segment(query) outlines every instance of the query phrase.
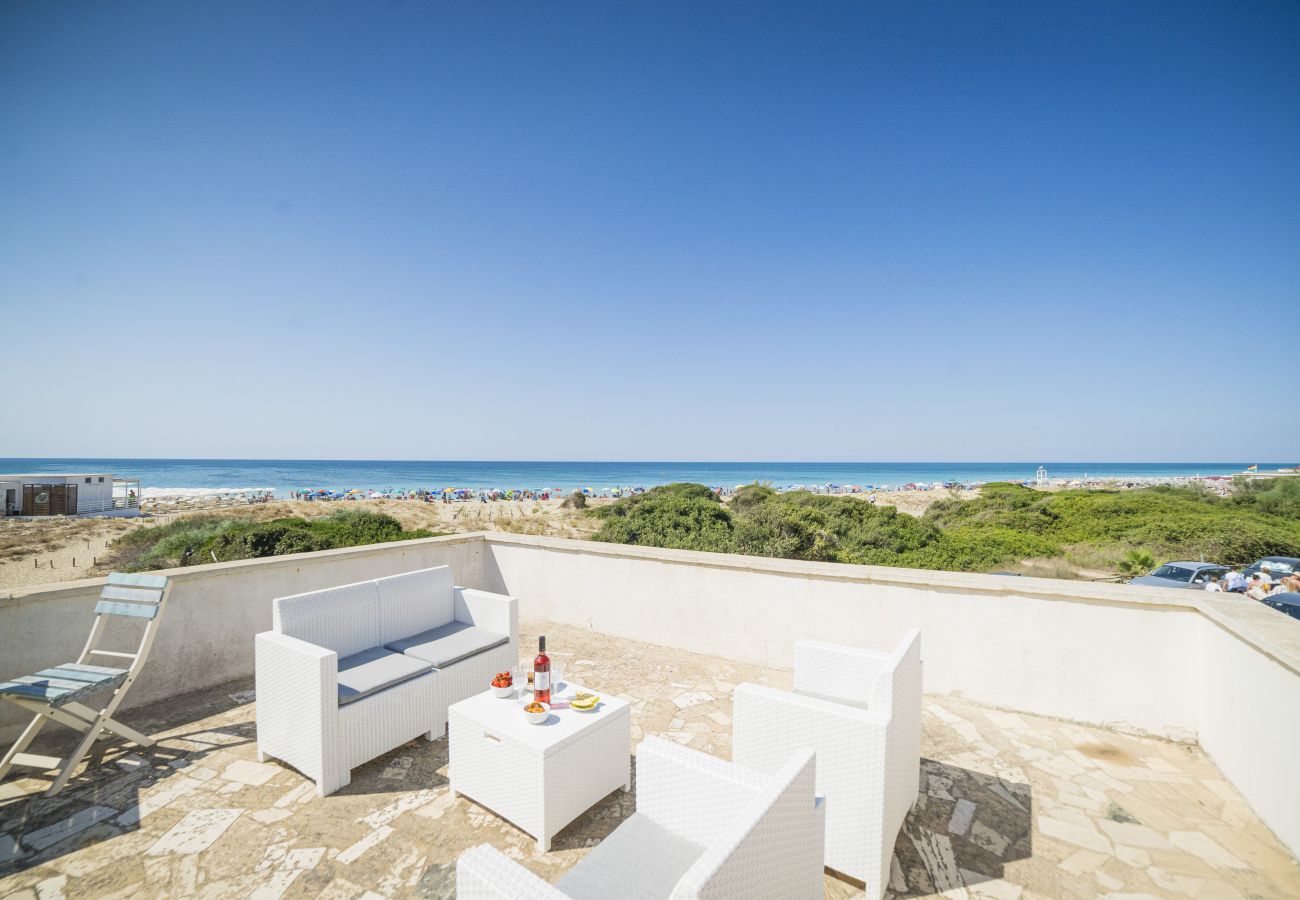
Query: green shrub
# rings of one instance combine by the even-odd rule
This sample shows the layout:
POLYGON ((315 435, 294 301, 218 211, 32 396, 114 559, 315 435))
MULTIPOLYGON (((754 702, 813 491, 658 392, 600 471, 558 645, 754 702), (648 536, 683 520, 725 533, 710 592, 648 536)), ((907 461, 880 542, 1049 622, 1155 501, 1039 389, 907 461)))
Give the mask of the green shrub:
POLYGON ((776 491, 770 487, 756 484, 743 486, 735 491, 728 504, 729 508, 734 512, 741 513, 766 502, 777 495, 776 491))
POLYGON ((1152 554, 1145 550, 1136 549, 1127 551, 1115 564, 1117 571, 1124 575, 1134 577, 1147 575, 1158 565, 1152 554))
POLYGON ((739 489, 725 508, 704 485, 675 484, 657 488, 591 512, 605 520, 596 540, 740 553, 758 556, 986 572, 1028 559, 1048 559, 1081 552, 1096 560, 1112 560, 1133 549, 1164 559, 1187 558, 1242 565, 1266 555, 1300 556, 1300 480, 1277 479, 1271 482, 1247 482, 1228 500, 1197 486, 1161 487, 1128 491, 1084 490, 1044 492, 1005 482, 986 485, 976 499, 939 499, 920 519, 852 497, 793 492, 781 494, 756 484, 739 489))
POLYGON ((606 520, 593 539, 605 542, 724 552, 732 552, 734 547, 732 517, 710 491, 708 498, 689 492, 654 490, 622 500, 590 512, 606 520))
POLYGON ((256 558, 433 536, 433 532, 422 530, 405 531, 398 520, 388 515, 353 509, 345 509, 317 519, 283 518, 257 523, 235 517, 207 516, 185 517, 162 526, 137 529, 125 536, 115 547, 114 566, 125 571, 137 571, 231 560, 256 558))

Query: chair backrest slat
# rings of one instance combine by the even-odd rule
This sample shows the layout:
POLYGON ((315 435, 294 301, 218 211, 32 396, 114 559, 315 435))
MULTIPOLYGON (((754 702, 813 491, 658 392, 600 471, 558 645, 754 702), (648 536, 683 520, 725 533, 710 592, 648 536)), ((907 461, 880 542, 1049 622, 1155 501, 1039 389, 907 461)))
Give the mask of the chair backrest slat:
POLYGON ((157 615, 160 607, 155 603, 142 604, 138 603, 127 603, 102 600, 97 603, 95 610, 97 614, 119 615, 152 619, 157 615))
POLYGON ((112 585, 120 585, 130 587, 142 587, 162 590, 167 586, 168 580, 165 576, 161 576, 136 573, 120 573, 114 572, 107 576, 108 583, 112 585))
POLYGON ((102 590, 100 597, 104 600, 112 600, 142 603, 158 603, 162 595, 161 590, 122 587, 109 585, 102 590))

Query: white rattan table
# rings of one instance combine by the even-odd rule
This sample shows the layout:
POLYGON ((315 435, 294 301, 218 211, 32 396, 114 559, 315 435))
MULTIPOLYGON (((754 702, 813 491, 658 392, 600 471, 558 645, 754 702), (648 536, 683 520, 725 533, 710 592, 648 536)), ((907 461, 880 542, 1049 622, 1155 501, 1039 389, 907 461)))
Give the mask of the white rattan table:
MULTIPOLYGON (((449 758, 451 794, 468 797, 536 838, 541 852, 549 851, 551 839, 568 824, 617 789, 630 790, 630 703, 592 690, 603 697, 597 710, 585 713, 563 706, 553 708, 546 724, 528 724, 519 697, 499 699, 489 691, 449 706, 449 758)), ((587 689, 567 684, 565 694, 587 689)))

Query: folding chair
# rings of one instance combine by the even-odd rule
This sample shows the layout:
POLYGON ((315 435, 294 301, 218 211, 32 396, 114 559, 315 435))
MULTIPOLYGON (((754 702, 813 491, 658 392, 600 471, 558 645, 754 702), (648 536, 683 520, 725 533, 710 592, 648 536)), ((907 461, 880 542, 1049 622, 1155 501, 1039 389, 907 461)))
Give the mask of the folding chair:
POLYGON ((0 780, 14 764, 58 773, 46 793, 46 797, 59 793, 94 741, 116 734, 146 748, 155 741, 111 718, 147 659, 163 607, 170 592, 169 580, 163 576, 111 573, 96 606, 96 618, 82 653, 75 663, 64 664, 0 684, 0 697, 36 713, 34 718, 0 762, 0 780), (23 752, 49 719, 85 734, 74 752, 66 759, 23 752), (111 615, 147 619, 140 645, 134 653, 96 649, 111 615), (131 660, 127 669, 86 664, 94 656, 131 660), (106 704, 97 709, 82 702, 91 695, 112 689, 106 704))

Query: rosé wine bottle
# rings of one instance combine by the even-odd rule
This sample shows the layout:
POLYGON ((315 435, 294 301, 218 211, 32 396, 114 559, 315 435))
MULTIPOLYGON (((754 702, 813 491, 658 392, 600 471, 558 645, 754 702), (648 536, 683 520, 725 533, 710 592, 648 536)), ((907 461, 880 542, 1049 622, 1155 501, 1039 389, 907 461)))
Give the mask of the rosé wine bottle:
POLYGON ((551 699, 550 660, 545 651, 546 647, 546 640, 544 635, 539 637, 539 651, 534 660, 534 700, 549 704, 551 699))

